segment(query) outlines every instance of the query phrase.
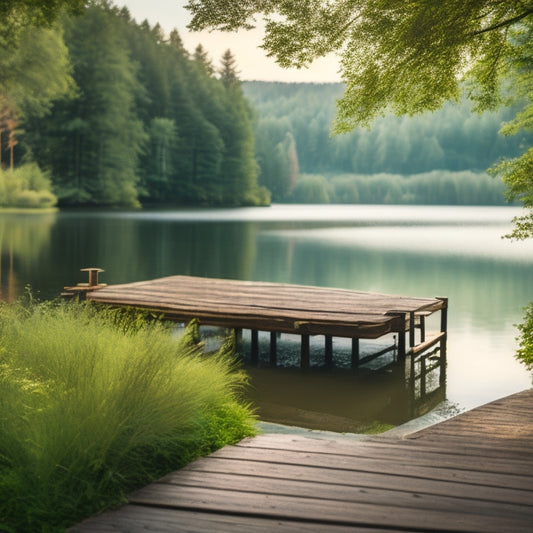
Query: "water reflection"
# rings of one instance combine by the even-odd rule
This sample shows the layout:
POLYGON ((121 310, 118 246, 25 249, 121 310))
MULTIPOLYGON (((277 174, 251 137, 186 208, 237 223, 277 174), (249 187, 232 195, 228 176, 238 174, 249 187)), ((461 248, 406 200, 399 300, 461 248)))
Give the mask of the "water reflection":
POLYGON ((311 347, 311 370, 303 373, 299 368, 299 341, 297 336, 283 334, 277 343, 282 355, 276 368, 272 368, 269 362, 267 335, 261 339, 259 364, 252 364, 248 355, 250 350, 249 339, 245 339, 241 349, 251 381, 250 397, 257 406, 261 420, 282 424, 331 431, 357 433, 372 430, 376 423, 384 425, 398 425, 429 412, 446 399, 446 380, 445 369, 438 354, 415 357, 408 356, 405 361, 398 361, 389 353, 355 370, 350 368, 350 339, 335 339, 334 352, 334 367, 327 367, 324 363, 324 352, 323 337, 314 337, 311 347))
MULTIPOLYGON (((106 270, 101 279, 106 283, 121 283, 177 274, 306 284, 427 297, 449 297, 447 400, 463 410, 531 386, 531 375, 514 359, 516 324, 522 320, 522 309, 533 297, 533 242, 517 243, 502 242, 500 236, 509 231, 511 217, 521 213, 520 209, 504 208, 381 206, 276 206, 269 208, 121 212, 99 211, 73 211, 42 215, 0 215, 0 242, 2 257, 0 268, 2 299, 15 299, 29 282, 44 299, 58 296, 64 286, 86 280, 79 268, 97 266, 106 270)), ((318 401, 328 402, 338 388, 337 415, 347 419, 345 410, 360 406, 362 411, 350 414, 355 421, 382 410, 384 420, 400 420, 405 416, 389 415, 389 405, 404 405, 405 387, 389 375, 375 378, 342 376, 342 364, 336 374, 325 374, 323 383, 318 373, 304 378, 289 377, 298 371, 261 369, 253 371, 254 388, 264 410, 274 397, 287 398, 283 387, 308 390, 308 411, 315 409, 318 401), (375 399, 370 392, 380 390, 375 399)), ((303 409, 299 399, 293 409, 303 409)), ((343 351, 337 344, 336 356, 343 351)))
POLYGON ((11 302, 19 298, 25 285, 33 278, 32 274, 34 267, 40 264, 43 257, 50 245, 51 231, 56 221, 56 213, 47 213, 41 214, 37 213, 28 215, 18 214, 4 214, 0 216, 0 299, 11 302))

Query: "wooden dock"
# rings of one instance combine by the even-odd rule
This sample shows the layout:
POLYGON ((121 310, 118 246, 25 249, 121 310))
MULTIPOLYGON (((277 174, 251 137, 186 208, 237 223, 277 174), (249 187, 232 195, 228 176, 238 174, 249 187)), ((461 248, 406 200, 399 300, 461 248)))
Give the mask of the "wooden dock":
POLYGON ((384 351, 395 351, 401 360, 409 351, 416 355, 437 345, 445 353, 447 318, 447 299, 407 297, 340 289, 275 283, 215 279, 186 276, 173 276, 158 279, 118 285, 106 286, 87 292, 87 298, 96 302, 118 306, 129 306, 147 309, 163 314, 168 319, 183 322, 196 318, 203 324, 252 331, 252 361, 257 360, 258 344, 257 331, 271 332, 270 363, 276 364, 276 334, 281 332, 300 335, 302 339, 301 368, 309 368, 309 335, 325 335, 325 363, 332 362, 331 337, 352 338, 352 363, 354 367, 362 362, 359 353, 359 339, 377 339, 392 333, 398 341, 384 351), (431 338, 425 331, 426 317, 438 311, 442 314, 438 330, 431 338))
POLYGON ((72 533, 153 531, 158 532, 335 532, 383 533, 392 531, 431 532, 530 533, 533 522, 533 388, 465 413, 401 439, 390 437, 373 437, 363 440, 344 438, 313 438, 290 435, 267 434, 244 440, 235 446, 228 446, 132 494, 127 505, 87 520, 71 529, 72 533))

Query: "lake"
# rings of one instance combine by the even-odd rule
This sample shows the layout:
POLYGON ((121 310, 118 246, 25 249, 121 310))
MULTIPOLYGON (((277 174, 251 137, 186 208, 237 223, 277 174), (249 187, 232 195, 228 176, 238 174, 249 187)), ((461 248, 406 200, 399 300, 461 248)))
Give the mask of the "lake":
POLYGON ((73 210, 39 214, 0 214, 0 297, 8 301, 19 297, 28 283, 42 299, 57 297, 64 286, 87 280, 79 268, 96 266, 106 269, 100 280, 109 284, 135 281, 176 274, 317 285, 416 296, 449 298, 446 384, 426 404, 413 411, 409 406, 405 383, 396 373, 359 372, 356 376, 344 365, 349 356, 345 340, 334 340, 336 369, 325 371, 320 365, 324 339, 313 338, 314 370, 304 376, 291 362, 297 358, 298 340, 285 335, 279 340, 280 359, 285 368, 248 367, 252 381, 249 396, 256 404, 261 417, 271 421, 337 431, 356 431, 371 423, 398 424, 432 408, 443 416, 471 408, 531 386, 531 374, 515 358, 517 329, 514 325, 523 319, 523 307, 533 299, 533 242, 511 242, 500 237, 511 229, 510 220, 523 211, 514 207, 344 206, 277 205, 267 208, 151 210, 136 211, 73 210))

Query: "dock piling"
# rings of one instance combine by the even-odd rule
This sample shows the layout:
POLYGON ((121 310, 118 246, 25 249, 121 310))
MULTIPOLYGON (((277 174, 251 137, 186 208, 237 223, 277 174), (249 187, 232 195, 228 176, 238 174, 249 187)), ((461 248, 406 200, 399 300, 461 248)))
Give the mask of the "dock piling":
POLYGON ((305 371, 309 370, 310 366, 310 336, 307 334, 302 334, 301 337, 301 369, 305 371))
POLYGON ((275 332, 270 332, 270 365, 274 367, 277 366, 277 333, 275 332))

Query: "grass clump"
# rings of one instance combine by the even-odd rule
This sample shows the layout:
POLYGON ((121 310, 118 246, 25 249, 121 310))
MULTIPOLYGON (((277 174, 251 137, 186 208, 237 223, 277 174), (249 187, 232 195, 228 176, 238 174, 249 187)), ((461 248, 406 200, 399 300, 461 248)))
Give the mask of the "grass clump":
POLYGON ((178 342, 170 333, 168 326, 156 321, 150 323, 85 304, 23 304, 3 305, 0 309, 0 531, 50 531, 59 530, 107 507, 124 502, 127 492, 187 463, 197 457, 253 433, 253 416, 249 406, 242 399, 242 390, 247 381, 246 375, 237 368, 229 341, 217 353, 207 356, 196 342, 193 330, 178 342))

